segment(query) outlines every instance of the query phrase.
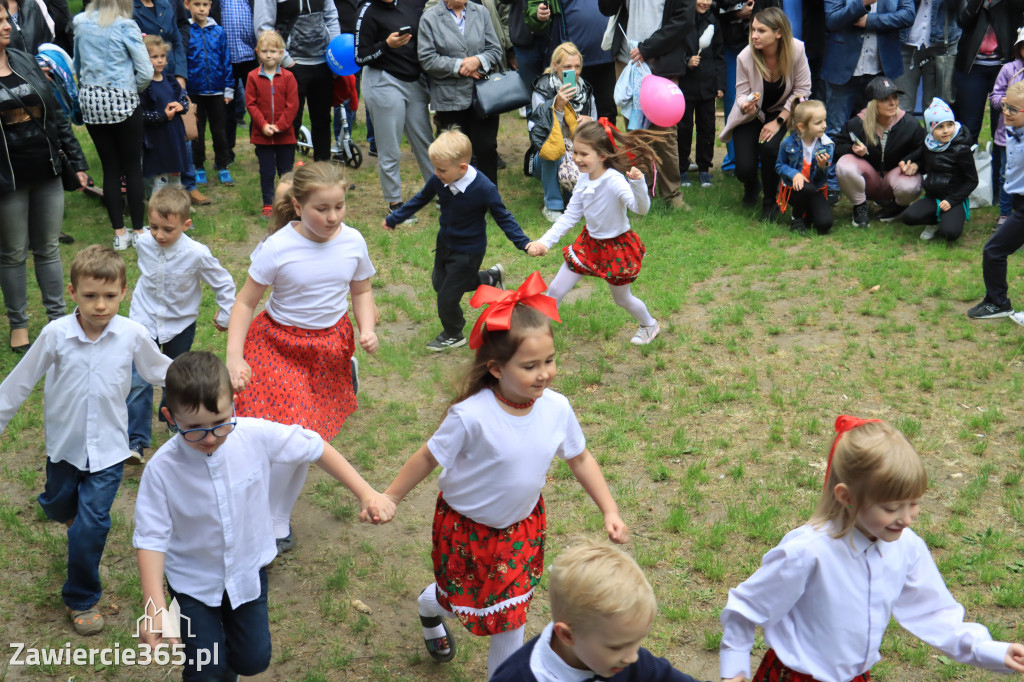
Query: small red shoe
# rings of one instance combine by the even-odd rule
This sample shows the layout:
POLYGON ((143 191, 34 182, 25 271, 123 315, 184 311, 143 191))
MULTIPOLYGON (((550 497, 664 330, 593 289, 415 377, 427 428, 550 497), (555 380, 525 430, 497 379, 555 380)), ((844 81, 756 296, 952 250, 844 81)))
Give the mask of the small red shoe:
POLYGON ((273 209, 272 205, 265 205, 262 207, 261 216, 264 217, 269 217, 271 214, 273 209))

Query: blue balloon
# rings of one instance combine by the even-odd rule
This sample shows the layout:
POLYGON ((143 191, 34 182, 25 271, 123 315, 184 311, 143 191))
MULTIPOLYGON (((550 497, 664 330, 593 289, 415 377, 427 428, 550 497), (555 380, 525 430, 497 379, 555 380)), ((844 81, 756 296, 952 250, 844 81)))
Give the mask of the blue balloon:
POLYGON ((343 33, 330 41, 326 54, 327 63, 332 72, 340 76, 354 75, 360 68, 355 62, 355 38, 353 34, 343 33))

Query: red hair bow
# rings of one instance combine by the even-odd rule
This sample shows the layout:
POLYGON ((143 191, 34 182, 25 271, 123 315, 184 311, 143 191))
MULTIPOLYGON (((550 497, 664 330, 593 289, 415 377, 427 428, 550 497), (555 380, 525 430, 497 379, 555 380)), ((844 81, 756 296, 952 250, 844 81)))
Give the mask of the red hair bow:
POLYGON ((539 273, 535 270, 519 288, 513 291, 503 291, 489 285, 479 285, 469 303, 475 309, 488 304, 487 309, 482 312, 472 330, 469 341, 469 347, 476 350, 482 343, 482 329, 485 322, 489 331, 510 329, 512 311, 517 303, 533 307, 552 320, 561 322, 555 299, 542 293, 548 289, 539 273))
MULTIPOLYGON (((618 148, 614 139, 613 131, 620 132, 609 120, 607 117, 599 117, 598 122, 604 129, 609 140, 611 147, 614 150, 618 148)), ((628 158, 631 162, 635 160, 636 156, 634 153, 627 151, 626 153, 628 158)))
POLYGON ((846 432, 852 429, 868 423, 882 421, 878 419, 864 419, 846 415, 841 415, 836 418, 835 427, 837 434, 833 442, 829 453, 825 477, 825 486, 827 487, 829 479, 833 457, 839 441, 846 432))

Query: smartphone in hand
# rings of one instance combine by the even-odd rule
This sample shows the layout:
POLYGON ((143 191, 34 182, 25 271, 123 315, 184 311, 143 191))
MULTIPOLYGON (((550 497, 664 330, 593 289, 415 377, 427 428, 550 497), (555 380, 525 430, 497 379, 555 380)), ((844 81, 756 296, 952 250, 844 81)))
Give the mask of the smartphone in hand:
POLYGON ((562 79, 563 85, 567 85, 572 87, 576 87, 576 71, 573 69, 566 69, 562 71, 562 79))
POLYGON ((399 28, 397 32, 399 36, 411 35, 412 31, 410 26, 404 26, 399 28))

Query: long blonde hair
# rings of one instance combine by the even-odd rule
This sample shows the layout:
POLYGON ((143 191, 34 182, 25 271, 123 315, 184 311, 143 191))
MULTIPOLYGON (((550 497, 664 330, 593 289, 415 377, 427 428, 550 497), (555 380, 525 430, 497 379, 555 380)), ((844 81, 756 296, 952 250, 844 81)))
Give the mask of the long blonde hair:
POLYGON ((133 4, 132 0, 92 0, 87 12, 95 14, 97 24, 104 27, 113 24, 116 19, 120 17, 131 19, 133 15, 133 4))
POLYGON ((571 41, 560 43, 553 51, 550 65, 544 71, 544 73, 552 73, 565 58, 569 56, 579 57, 581 66, 583 65, 583 57, 578 47, 571 41))
MULTIPOLYGON (((776 67, 784 83, 788 82, 792 76, 791 71, 794 64, 794 40, 790 23, 783 11, 779 8, 771 7, 759 12, 754 16, 750 26, 752 31, 753 21, 757 21, 773 31, 778 31, 780 35, 777 41, 776 67)), ((766 63, 763 53, 750 44, 752 57, 755 67, 763 80, 772 81, 771 72, 766 63)), ((773 104, 765 102, 765 107, 773 104)))

